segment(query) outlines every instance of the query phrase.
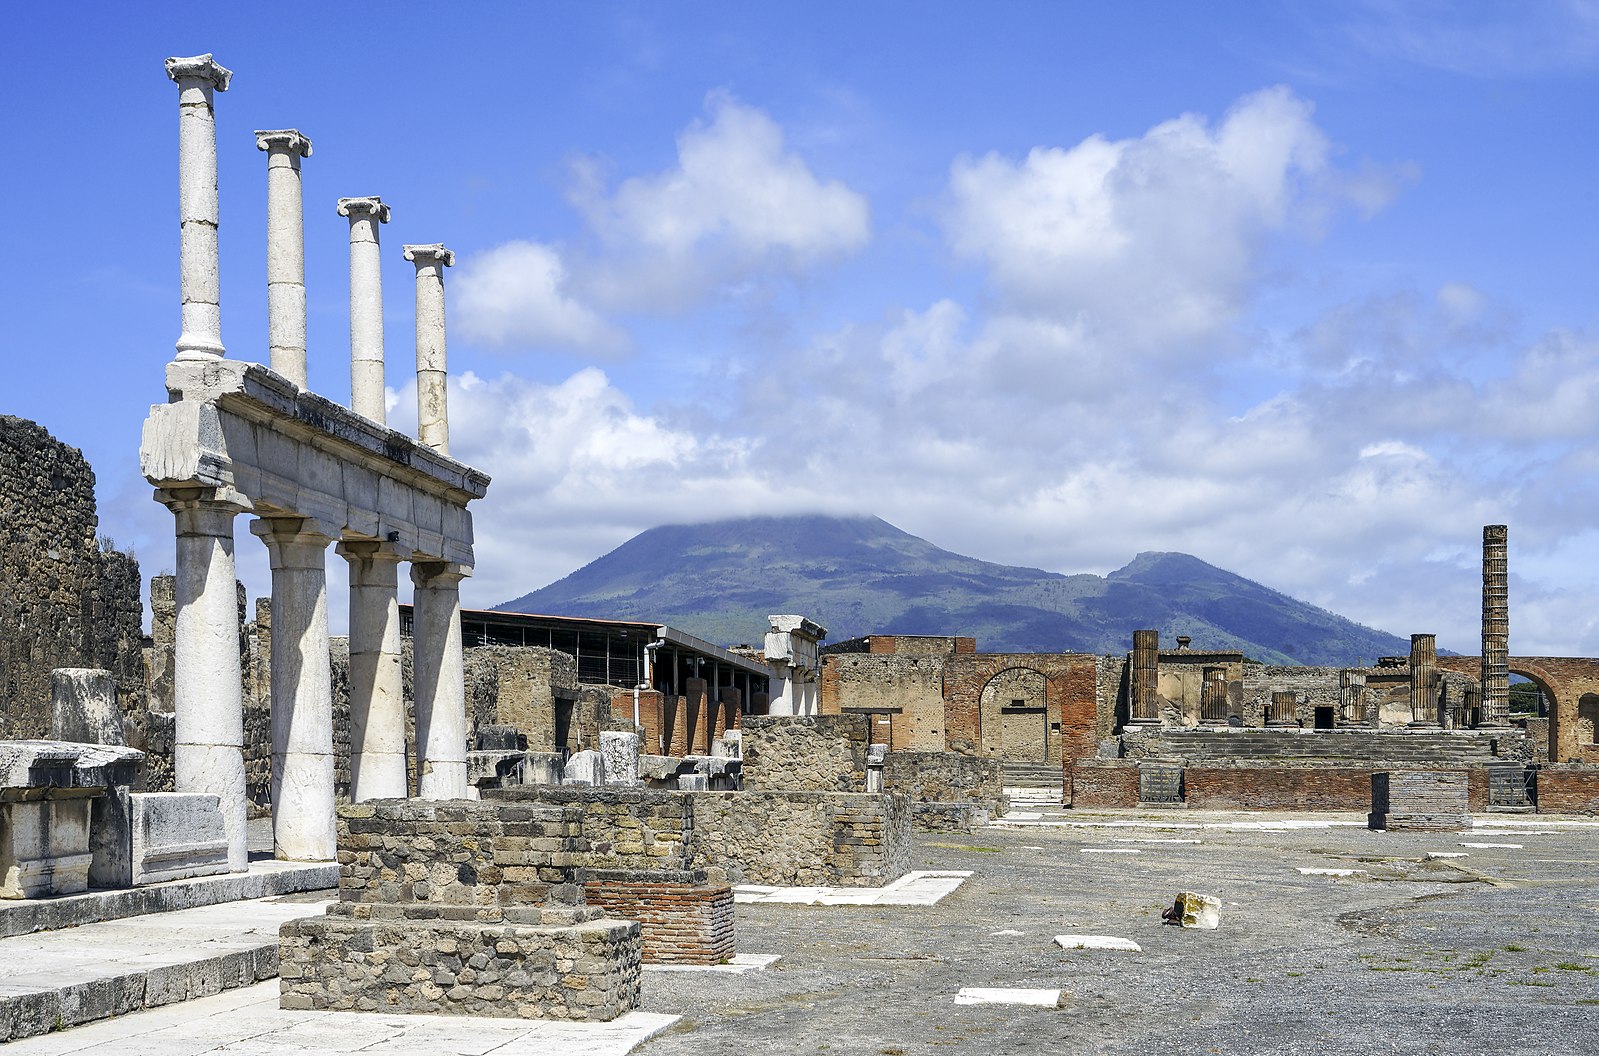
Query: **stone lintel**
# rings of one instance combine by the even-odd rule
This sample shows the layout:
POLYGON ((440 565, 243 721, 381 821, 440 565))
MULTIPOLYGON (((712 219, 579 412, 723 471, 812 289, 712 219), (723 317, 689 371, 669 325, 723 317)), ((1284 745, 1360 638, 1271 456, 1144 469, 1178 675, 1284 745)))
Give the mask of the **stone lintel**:
POLYGON ((442 244, 403 245, 404 258, 421 266, 431 263, 438 263, 446 267, 453 266, 455 259, 454 253, 442 244))
POLYGON ((365 197, 350 197, 338 199, 337 210, 339 215, 354 219, 364 216, 371 216, 381 223, 388 223, 391 215, 390 206, 383 203, 379 196, 367 196, 365 197))
POLYGON ((202 55, 187 57, 170 57, 165 60, 166 72, 170 79, 180 84, 185 80, 209 81, 216 91, 227 91, 233 72, 217 63, 210 52, 202 55))
POLYGON ((282 130, 256 130, 254 134, 258 150, 267 151, 279 149, 298 154, 302 157, 310 157, 312 153, 312 141, 296 129, 284 129, 282 130))
POLYGON ((807 618, 799 615, 769 615, 768 618, 771 631, 779 633, 796 633, 817 640, 825 639, 828 633, 826 628, 807 618))

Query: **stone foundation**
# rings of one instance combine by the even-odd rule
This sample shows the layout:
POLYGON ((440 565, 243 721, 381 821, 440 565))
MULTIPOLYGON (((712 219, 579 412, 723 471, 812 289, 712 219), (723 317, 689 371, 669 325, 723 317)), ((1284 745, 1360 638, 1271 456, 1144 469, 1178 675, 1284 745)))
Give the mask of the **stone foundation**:
POLYGON ((1369 828, 1396 831, 1455 831, 1471 827, 1468 803, 1467 773, 1463 771, 1406 771, 1378 772, 1371 774, 1371 810, 1368 820, 1369 828))
POLYGON ((583 889, 589 905, 602 909, 609 915, 641 924, 642 963, 712 965, 726 963, 735 953, 734 904, 731 886, 707 884, 704 872, 671 871, 595 870, 583 889))
POLYGON ((883 759, 883 792, 904 794, 911 800, 913 829, 924 832, 970 832, 1005 813, 1010 802, 1003 792, 1002 770, 998 760, 946 752, 888 752, 883 759))

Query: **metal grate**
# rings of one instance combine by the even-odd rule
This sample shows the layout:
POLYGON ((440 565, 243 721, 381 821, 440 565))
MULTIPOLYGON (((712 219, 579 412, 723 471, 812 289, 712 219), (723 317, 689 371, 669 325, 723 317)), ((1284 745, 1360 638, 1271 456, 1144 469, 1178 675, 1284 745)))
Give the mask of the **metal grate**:
POLYGON ((1139 798, 1141 803, 1179 803, 1183 801, 1182 788, 1182 768, 1177 766, 1146 765, 1139 766, 1139 798))
POLYGON ((1534 802, 1534 789, 1535 771, 1520 767, 1495 767, 1488 770, 1488 802, 1490 807, 1528 807, 1534 802))

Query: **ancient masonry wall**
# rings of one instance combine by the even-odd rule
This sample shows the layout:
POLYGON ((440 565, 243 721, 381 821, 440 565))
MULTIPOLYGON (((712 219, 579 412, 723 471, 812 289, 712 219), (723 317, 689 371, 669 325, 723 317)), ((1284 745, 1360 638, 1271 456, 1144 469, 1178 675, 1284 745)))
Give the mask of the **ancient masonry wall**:
POLYGON ((129 745, 143 749, 146 742, 145 703, 139 570, 132 556, 100 548, 92 469, 78 450, 56 440, 41 426, 20 418, 0 415, 0 691, 7 706, 0 710, 0 739, 49 737, 51 717, 50 671, 57 667, 100 668, 113 672, 129 745))
POLYGON ((867 716, 857 715, 819 715, 798 717, 749 717, 745 723, 742 738, 744 788, 749 791, 865 792, 866 759, 870 736, 867 716))
POLYGON ((1536 778, 1536 796, 1537 810, 1541 813, 1599 815, 1599 770, 1586 766, 1555 765, 1539 767, 1536 778))
MULTIPOLYGON (((1184 769, 1185 803, 1195 809, 1256 810, 1359 811, 1370 808, 1373 767, 1304 767, 1257 765, 1242 766, 1190 766, 1184 769)), ((1488 791, 1487 770, 1481 767, 1466 768, 1469 809, 1475 812, 1487 810, 1488 791)))
POLYGON ((1079 809, 1136 807, 1139 802, 1139 770, 1137 764, 1124 760, 1076 760, 1068 772, 1067 792, 1069 806, 1079 809))
POLYGON ((944 752, 888 752, 884 759, 883 776, 884 792, 904 794, 914 802, 998 801, 1002 795, 1002 768, 996 759, 960 755, 944 752))
POLYGON ((887 712, 889 736, 874 739, 889 745, 892 750, 941 751, 945 748, 944 691, 945 655, 874 653, 824 654, 820 674, 820 709, 823 714, 838 714, 846 710, 887 712))
POLYGON ((601 871, 583 886, 587 903, 606 912, 608 916, 640 923, 643 964, 680 964, 713 965, 725 963, 735 954, 734 902, 731 885, 706 883, 702 874, 641 871, 601 871))

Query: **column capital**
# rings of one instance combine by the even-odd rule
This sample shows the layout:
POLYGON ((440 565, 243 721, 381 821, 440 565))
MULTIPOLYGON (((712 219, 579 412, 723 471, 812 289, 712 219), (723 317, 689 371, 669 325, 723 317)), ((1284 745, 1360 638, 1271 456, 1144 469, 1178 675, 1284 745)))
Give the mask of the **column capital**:
POLYGON ((334 549, 338 555, 352 562, 363 561, 373 561, 398 563, 409 559, 409 555, 402 551, 398 544, 384 540, 366 539, 346 539, 338 542, 334 549))
POLYGON ((233 72, 222 66, 214 60, 213 54, 207 53, 202 55, 187 57, 170 57, 165 60, 165 66, 168 77, 181 86, 185 80, 206 82, 217 91, 227 91, 233 72))
POLYGON ((446 267, 453 266, 455 259, 454 253, 442 244, 422 244, 420 245, 406 245, 402 247, 405 260, 414 262, 419 269, 432 264, 438 264, 446 267))
POLYGON ((281 130, 256 130, 254 133, 258 150, 265 151, 281 150, 303 157, 312 156, 312 141, 296 129, 283 129, 281 130))
POLYGON ((413 560, 411 568, 411 577, 414 585, 423 588, 458 585, 459 581, 470 576, 473 572, 470 566, 452 562, 421 560, 413 560))
POLYGON ((273 569, 299 567, 324 568, 325 550, 336 538, 336 533, 312 518, 297 516, 281 517, 259 517, 250 524, 250 531, 267 545, 270 556, 270 564, 273 569))
POLYGON ((353 221, 370 217, 381 223, 389 223, 391 212, 390 206, 383 203, 381 198, 377 196, 339 198, 337 204, 338 214, 349 218, 353 221))

